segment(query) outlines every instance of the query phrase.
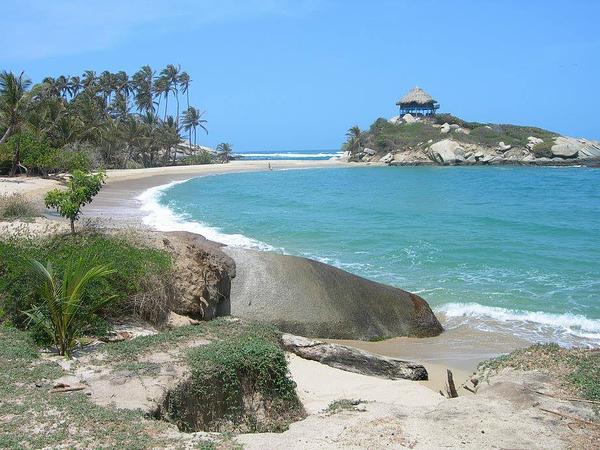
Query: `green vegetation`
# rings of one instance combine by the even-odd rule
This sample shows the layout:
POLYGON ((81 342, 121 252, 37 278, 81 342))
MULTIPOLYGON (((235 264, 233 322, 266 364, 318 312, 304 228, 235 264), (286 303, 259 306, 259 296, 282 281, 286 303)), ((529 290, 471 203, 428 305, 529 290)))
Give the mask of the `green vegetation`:
POLYGON ((301 416, 302 408, 295 391, 295 384, 288 376, 288 368, 284 353, 277 342, 275 335, 268 332, 247 332, 191 350, 188 355, 188 363, 191 373, 191 382, 170 393, 167 400, 167 417, 178 425, 180 429, 189 431, 204 430, 229 430, 233 429, 247 431, 283 431, 291 421, 301 416), (201 404, 201 412, 190 406, 190 398, 197 399, 201 404))
POLYGON ((0 326, 0 359, 2 363, 0 374, 0 418, 0 449, 42 448, 188 448, 189 442, 182 442, 169 433, 169 425, 163 422, 146 419, 140 411, 131 411, 100 407, 92 403, 85 394, 77 392, 65 394, 52 394, 48 391, 53 385, 53 381, 65 374, 55 362, 40 360, 32 338, 25 332, 0 326))
MULTIPOLYGON (((18 75, 4 71, 0 75, 0 171, 15 175, 18 171, 46 175, 56 172, 100 168, 147 167, 177 163, 177 151, 182 140, 181 129, 186 130, 190 144, 198 126, 206 130, 201 112, 189 104, 190 75, 171 63, 157 74, 150 66, 144 66, 131 76, 122 71, 114 73, 107 71, 98 74, 90 69, 80 76, 46 77, 41 83, 33 85, 23 72, 18 75), (180 94, 186 94, 187 108, 180 118, 180 94), (168 103, 171 99, 175 99, 175 109, 168 103)), ((187 148, 188 153, 195 154, 196 148, 187 148)))
POLYGON ((229 143, 221 143, 217 145, 216 149, 219 157, 223 163, 228 163, 232 157, 233 152, 232 147, 229 143))
POLYGON ((92 201, 93 197, 98 194, 105 179, 105 174, 101 172, 94 174, 89 174, 76 169, 70 176, 68 181, 66 190, 55 189, 48 192, 45 197, 45 204, 47 208, 55 208, 61 216, 70 219, 71 234, 75 232, 74 223, 78 219, 81 212, 81 208, 92 201))
POLYGON ((21 194, 12 194, 14 195, 0 196, 0 220, 13 220, 22 219, 29 220, 41 214, 33 203, 21 194))
POLYGON ((439 114, 429 118, 423 119, 417 122, 393 124, 382 118, 377 119, 370 127, 368 131, 363 132, 357 127, 351 128, 346 135, 347 139, 343 146, 343 151, 350 151, 353 155, 357 155, 366 147, 371 148, 381 154, 392 151, 414 149, 424 149, 433 143, 449 138, 467 144, 474 144, 490 148, 496 148, 500 142, 517 147, 525 147, 528 143, 528 137, 532 136, 540 138, 547 142, 553 141, 558 134, 538 128, 512 125, 499 125, 468 122, 448 114, 439 114), (462 128, 464 132, 453 132, 444 135, 440 131, 439 125, 444 123, 455 124, 462 128))
POLYGON ((479 371, 497 371, 509 367, 519 370, 538 370, 552 375, 561 381, 566 389, 589 400, 600 401, 600 351, 583 349, 572 350, 564 349, 555 344, 538 344, 527 348, 516 350, 510 354, 480 363, 479 371))
POLYGON ((326 412, 330 414, 334 414, 338 413, 342 411, 355 411, 358 409, 356 408, 360 403, 364 403, 360 400, 342 399, 336 400, 331 402, 327 407, 326 412))
POLYGON ((553 154, 551 150, 552 146, 555 144, 554 140, 549 140, 542 142, 535 145, 532 150, 534 154, 538 157, 549 157, 549 158, 553 157, 553 154))
POLYGON ((3 307, 6 318, 19 327, 25 326, 27 317, 21 312, 31 309, 38 301, 37 289, 39 284, 31 277, 30 259, 36 259, 51 263, 58 277, 62 277, 71 262, 79 260, 93 261, 93 265, 108 265, 115 271, 110 277, 92 280, 86 291, 88 301, 95 303, 107 298, 114 297, 115 301, 111 308, 100 312, 99 316, 130 314, 134 314, 156 322, 163 320, 169 310, 168 295, 163 293, 171 291, 170 282, 171 262, 170 255, 163 251, 135 246, 124 239, 97 234, 80 234, 36 239, 16 239, 0 241, 0 291, 4 296, 3 307), (158 300, 154 303, 140 303, 139 299, 149 293, 158 300))
POLYGON ((75 262, 69 261, 62 275, 62 279, 58 278, 50 262, 45 266, 34 260, 32 264, 39 283, 37 290, 39 300, 30 310, 25 312, 31 321, 50 338, 60 355, 70 357, 73 349, 77 343, 77 338, 81 337, 89 327, 97 312, 113 300, 115 296, 109 297, 87 296, 87 290, 89 285, 115 273, 107 265, 100 265, 89 268, 89 262, 79 258, 75 262))

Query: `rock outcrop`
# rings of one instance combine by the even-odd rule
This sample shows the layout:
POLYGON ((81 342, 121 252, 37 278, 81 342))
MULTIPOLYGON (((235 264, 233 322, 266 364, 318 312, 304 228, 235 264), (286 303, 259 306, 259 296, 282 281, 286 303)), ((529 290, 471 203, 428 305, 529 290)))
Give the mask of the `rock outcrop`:
POLYGON ((450 165, 459 163, 465 161, 465 152, 463 147, 456 142, 450 139, 446 139, 429 146, 429 153, 433 161, 445 165, 450 165))
POLYGON ((417 337, 434 336, 441 333, 442 328, 426 301, 414 294, 362 278, 328 265, 309 259, 272 253, 232 248, 224 248, 225 252, 232 257, 236 265, 236 276, 232 282, 228 313, 244 319, 275 323, 282 331, 300 335, 327 338, 369 339, 384 336, 413 336, 417 337))
POLYGON ((427 380, 428 374, 424 366, 411 362, 374 354, 351 347, 314 340, 304 337, 287 334, 283 334, 281 340, 283 348, 305 359, 313 360, 343 370, 378 377, 392 379, 427 380))
POLYGON ((210 320, 221 314, 222 303, 229 298, 231 284, 231 280, 235 275, 235 262, 221 250, 223 245, 210 241, 199 235, 182 231, 180 232, 151 232, 144 234, 145 243, 167 250, 171 253, 174 266, 173 275, 174 292, 169 295, 172 299, 169 306, 170 310, 178 315, 196 319, 210 320))

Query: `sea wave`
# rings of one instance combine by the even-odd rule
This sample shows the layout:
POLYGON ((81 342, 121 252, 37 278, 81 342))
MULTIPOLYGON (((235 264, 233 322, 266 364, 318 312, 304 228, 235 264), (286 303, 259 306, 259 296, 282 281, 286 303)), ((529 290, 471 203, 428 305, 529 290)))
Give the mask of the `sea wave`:
POLYGON ((212 227, 197 221, 190 220, 183 215, 176 213, 168 207, 160 203, 160 199, 166 190, 178 184, 184 183, 190 180, 184 180, 180 181, 175 181, 148 189, 135 198, 141 203, 140 210, 147 214, 142 219, 144 224, 154 229, 161 231, 186 231, 199 234, 210 240, 228 245, 234 247, 240 247, 252 249, 273 251, 278 249, 266 243, 248 237, 241 234, 230 234, 224 233, 218 228, 212 227))
POLYGON ((566 346, 573 346, 584 345, 596 347, 600 345, 600 320, 588 318, 582 315, 569 313, 559 314, 536 311, 529 311, 482 305, 477 303, 448 303, 436 307, 435 311, 444 315, 447 321, 447 326, 454 327, 465 323, 476 328, 492 331, 499 331, 499 329, 508 329, 516 335, 525 339, 536 342, 557 342, 566 346))
POLYGON ((300 153, 283 152, 279 153, 239 153, 239 156, 244 157, 276 157, 299 158, 317 158, 334 157, 338 157, 342 155, 342 152, 337 152, 333 153, 329 152, 311 153, 300 153))

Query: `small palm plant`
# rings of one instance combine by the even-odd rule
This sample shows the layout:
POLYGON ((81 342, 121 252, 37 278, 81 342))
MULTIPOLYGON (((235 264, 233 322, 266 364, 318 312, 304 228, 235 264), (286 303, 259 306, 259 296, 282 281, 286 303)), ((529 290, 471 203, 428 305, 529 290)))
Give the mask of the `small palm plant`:
POLYGON ((97 298, 85 294, 91 283, 106 277, 115 272, 106 265, 99 265, 89 268, 84 260, 79 260, 66 266, 61 280, 56 274, 50 262, 46 266, 33 259, 32 263, 35 273, 41 279, 38 292, 41 300, 40 304, 25 312, 32 323, 36 324, 49 336, 60 355, 70 357, 77 340, 89 325, 96 312, 112 301, 115 297, 97 298))

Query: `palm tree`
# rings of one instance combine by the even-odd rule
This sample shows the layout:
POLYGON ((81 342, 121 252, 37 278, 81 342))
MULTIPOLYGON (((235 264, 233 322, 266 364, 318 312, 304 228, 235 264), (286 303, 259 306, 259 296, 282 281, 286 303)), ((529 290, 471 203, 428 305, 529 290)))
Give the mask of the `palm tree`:
POLYGON ((81 80, 79 76, 72 76, 69 81, 69 84, 71 92, 72 97, 74 97, 78 95, 83 86, 81 80))
POLYGON ((189 86, 191 82, 191 79, 188 73, 184 71, 182 71, 179 77, 179 85, 181 86, 181 90, 186 96, 187 106, 188 110, 190 106, 189 101, 189 86))
POLYGON ((70 357, 77 340, 90 325, 96 313, 113 300, 115 296, 107 297, 87 296, 90 285, 113 274, 114 270, 105 265, 99 265, 89 268, 86 261, 81 259, 67 265, 60 280, 49 262, 46 266, 37 261, 32 261, 35 275, 39 278, 38 292, 41 302, 26 313, 31 321, 40 327, 52 341, 60 355, 70 357))
POLYGON ((201 127, 208 135, 208 130, 204 124, 208 122, 202 118, 204 113, 193 107, 189 107, 184 113, 182 119, 182 126, 188 133, 190 147, 192 146, 192 142, 191 138, 193 129, 194 145, 196 145, 196 131, 197 127, 201 127))
POLYGON ((136 107, 139 112, 154 112, 154 92, 153 88, 154 72, 149 65, 145 65, 137 72, 132 76, 133 86, 135 93, 135 99, 136 107))
POLYGON ((351 127, 346 134, 347 139, 346 143, 346 147, 348 151, 352 154, 359 150, 362 145, 362 133, 359 127, 355 125, 355 126, 351 127))
POLYGON ((217 145, 216 149, 219 153, 219 156, 224 163, 228 163, 231 158, 232 154, 232 146, 228 143, 221 143, 217 145))
POLYGON ((85 91, 89 93, 96 93, 96 89, 98 80, 95 71, 90 70, 86 70, 83 75, 82 80, 82 85, 85 91))
POLYGON ((165 105, 165 120, 166 120, 168 97, 169 93, 172 92, 174 93, 177 105, 176 116, 176 122, 180 121, 179 120, 179 105, 178 94, 179 92, 178 87, 180 72, 180 66, 175 67, 174 65, 170 64, 161 72, 161 76, 164 80, 165 86, 166 87, 165 94, 167 101, 165 105))
MULTIPOLYGON (((11 72, 3 71, 0 75, 0 126, 4 127, 5 131, 0 140, 0 144, 4 143, 10 136, 20 131, 21 128, 25 122, 30 98, 27 90, 31 84, 31 80, 27 78, 23 72, 17 77, 11 72)), ((14 176, 19 165, 20 161, 20 153, 18 142, 15 147, 10 175, 14 176)))

